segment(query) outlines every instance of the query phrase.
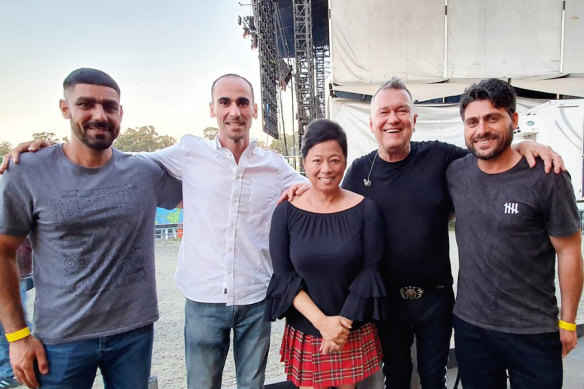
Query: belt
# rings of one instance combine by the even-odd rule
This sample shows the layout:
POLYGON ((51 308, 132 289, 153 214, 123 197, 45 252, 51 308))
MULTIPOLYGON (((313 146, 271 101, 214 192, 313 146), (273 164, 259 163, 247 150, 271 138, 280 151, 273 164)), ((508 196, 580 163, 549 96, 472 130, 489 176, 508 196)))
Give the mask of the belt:
MULTIPOLYGON (((419 299, 423 296, 425 292, 424 288, 417 286, 405 286, 398 289, 399 293, 402 298, 408 300, 415 300, 419 299)), ((425 287, 426 291, 434 289, 440 289, 444 288, 444 285, 437 285, 432 287, 425 287)))

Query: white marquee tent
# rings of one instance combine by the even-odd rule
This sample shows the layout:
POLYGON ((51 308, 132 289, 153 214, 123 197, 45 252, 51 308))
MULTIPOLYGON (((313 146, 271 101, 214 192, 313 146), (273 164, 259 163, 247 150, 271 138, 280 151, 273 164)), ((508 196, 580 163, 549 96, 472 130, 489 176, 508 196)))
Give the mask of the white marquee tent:
MULTIPOLYGON (((584 98, 584 1, 580 0, 367 0, 329 0, 330 22, 331 83, 334 96, 352 96, 358 99, 332 97, 329 101, 329 116, 340 123, 347 131, 350 144, 350 160, 375 148, 375 141, 368 127, 369 103, 362 100, 372 95, 380 85, 393 76, 398 76, 406 82, 417 102, 460 95, 467 86, 483 78, 494 77, 505 79, 518 88, 584 98)), ((416 111, 419 115, 413 140, 440 140, 463 146, 461 122, 456 104, 416 104, 416 111)), ((534 99, 519 98, 518 112, 522 113, 546 101, 534 99)))

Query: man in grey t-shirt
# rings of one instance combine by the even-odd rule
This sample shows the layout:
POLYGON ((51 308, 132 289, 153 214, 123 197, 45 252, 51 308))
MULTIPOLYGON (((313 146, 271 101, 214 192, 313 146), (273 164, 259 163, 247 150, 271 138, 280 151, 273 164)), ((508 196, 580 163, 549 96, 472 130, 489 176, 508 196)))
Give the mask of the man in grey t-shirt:
POLYGON ((122 114, 119 86, 110 76, 100 70, 83 68, 72 72, 64 81, 64 99, 60 101, 61 112, 71 125, 71 141, 39 152, 36 156, 25 156, 0 179, 0 317, 10 343, 11 360, 16 378, 29 387, 83 389, 92 387, 98 365, 107 387, 148 388, 154 323, 158 317, 154 264, 154 222, 156 205, 172 209, 181 199, 181 184, 154 163, 139 156, 125 154, 110 146, 119 133, 122 114), (34 335, 30 334, 24 318, 18 292, 18 275, 15 257, 15 250, 29 232, 34 252, 34 280, 36 288, 34 335))
POLYGON ((460 264, 454 323, 456 352, 462 384, 466 388, 505 389, 508 373, 512 388, 562 388, 562 357, 568 354, 577 344, 575 319, 583 281, 580 224, 572 186, 568 174, 546 175, 541 160, 534 169, 510 146, 518 120, 514 90, 507 82, 490 78, 468 88, 461 97, 460 108, 464 126, 466 144, 472 154, 453 162, 447 170, 448 186, 456 213, 456 231, 460 264), (558 276, 561 293, 561 311, 559 318, 554 283, 556 253, 558 258, 558 276))

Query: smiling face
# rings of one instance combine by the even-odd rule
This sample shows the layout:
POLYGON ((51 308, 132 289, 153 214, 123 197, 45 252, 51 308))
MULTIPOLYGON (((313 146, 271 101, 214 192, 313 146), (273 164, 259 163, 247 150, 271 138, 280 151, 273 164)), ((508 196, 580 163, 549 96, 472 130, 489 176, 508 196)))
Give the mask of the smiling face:
POLYGON ((118 92, 114 89, 106 86, 87 84, 77 84, 65 90, 65 99, 60 101, 60 107, 63 117, 70 120, 73 135, 72 142, 79 141, 91 149, 98 151, 108 149, 119 134, 121 121, 123 113, 118 92))
POLYGON ((413 111, 413 103, 407 91, 402 89, 387 88, 379 91, 372 101, 371 105, 370 128, 377 140, 379 152, 379 156, 386 161, 398 161, 404 159, 410 153, 410 142, 417 118, 413 111))
POLYGON ((343 177, 347 162, 342 149, 337 140, 327 140, 316 144, 309 149, 307 154, 303 161, 307 178, 311 183, 313 189, 319 191, 328 192, 338 190, 340 184, 343 177))
POLYGON ((253 93, 250 86, 244 79, 234 76, 227 76, 216 81, 213 91, 213 100, 210 104, 210 116, 216 118, 219 130, 219 139, 223 146, 227 146, 228 144, 241 142, 245 145, 249 144, 249 133, 253 119, 257 118, 258 109, 253 99, 253 93))
POLYGON ((465 142, 468 149, 478 158, 484 160, 491 160, 497 158, 510 148, 513 138, 513 132, 516 127, 517 129, 518 115, 515 111, 511 116, 505 108, 495 108, 493 104, 490 100, 477 100, 468 104, 464 111, 464 126, 465 142))

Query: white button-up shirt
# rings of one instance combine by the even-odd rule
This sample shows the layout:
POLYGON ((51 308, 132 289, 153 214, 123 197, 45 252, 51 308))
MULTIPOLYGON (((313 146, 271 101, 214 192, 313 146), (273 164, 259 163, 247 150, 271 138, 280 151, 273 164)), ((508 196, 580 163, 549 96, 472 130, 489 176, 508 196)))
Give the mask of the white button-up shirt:
POLYGON ((175 281, 182 292, 190 300, 207 303, 225 303, 229 305, 248 305, 264 299, 272 271, 272 266, 269 254, 269 233, 272 215, 280 194, 293 183, 307 181, 287 163, 282 156, 271 151, 256 148, 256 142, 252 141, 243 153, 237 164, 230 149, 222 147, 217 137, 211 141, 186 134, 178 144, 155 152, 150 155, 171 174, 183 180, 184 234, 180 247, 175 281))

